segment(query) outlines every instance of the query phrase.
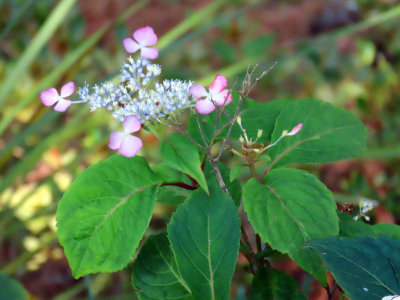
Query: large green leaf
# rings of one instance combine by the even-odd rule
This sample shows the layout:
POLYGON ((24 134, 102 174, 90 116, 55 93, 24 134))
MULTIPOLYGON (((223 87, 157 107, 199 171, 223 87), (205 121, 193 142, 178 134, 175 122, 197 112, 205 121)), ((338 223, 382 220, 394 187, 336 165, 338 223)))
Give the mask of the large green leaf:
POLYGON ((338 224, 338 219, 335 211, 336 207, 332 194, 315 176, 304 171, 292 169, 278 169, 270 171, 263 184, 253 178, 243 187, 243 202, 250 221, 256 232, 260 234, 263 240, 269 243, 272 248, 288 254, 294 260, 305 270, 309 272, 323 284, 326 280, 325 273, 320 256, 309 248, 303 250, 302 245, 305 241, 337 235, 339 231, 338 224))
POLYGON ((142 248, 133 265, 132 280, 135 287, 140 290, 139 297, 146 297, 156 299, 191 299, 191 293, 189 288, 178 271, 173 253, 170 247, 169 241, 165 234, 158 234, 160 235, 150 236, 142 248))
POLYGON ((60 242, 64 249, 74 276, 77 278, 89 273, 104 272, 112 272, 123 268, 130 260, 150 221, 154 209, 158 185, 157 184, 158 177, 152 171, 144 158, 138 156, 129 159, 118 154, 83 171, 73 183, 60 202, 57 212, 57 225, 60 242))
POLYGON ((286 137, 270 150, 269 154, 272 158, 272 162, 271 166, 280 166, 292 163, 321 163, 335 161, 353 157, 361 153, 365 148, 367 132, 365 127, 361 121, 360 121, 349 112, 343 109, 324 102, 312 99, 305 99, 293 102, 284 107, 276 121, 275 128, 272 135, 272 141, 277 140, 281 135, 283 130, 290 130, 297 124, 302 123, 303 127, 299 133, 294 136, 290 136, 286 137))
POLYGON ((173 168, 189 175, 194 178, 205 191, 208 192, 208 189, 205 177, 201 169, 201 162, 199 153, 196 145, 183 135, 177 134, 171 134, 168 138, 169 143, 163 142, 161 145, 161 155, 166 164, 173 168))
POLYGON ((17 281, 9 277, 5 274, 4 273, 0 273, 0 299, 9 300, 24 300, 28 299, 28 295, 23 286, 17 281))
POLYGON ((232 201, 225 193, 211 185, 210 190, 210 196, 200 189, 194 192, 191 197, 182 204, 174 214, 168 227, 168 237, 171 242, 171 247, 174 253, 179 271, 192 292, 195 299, 219 299, 228 299, 230 281, 232 277, 238 256, 240 233, 240 222, 237 215, 237 210, 232 201))
POLYGON ((395 239, 385 236, 381 236, 376 238, 367 237, 349 238, 344 239, 332 238, 317 240, 309 242, 306 245, 318 250, 321 254, 329 270, 333 275, 340 286, 345 290, 348 297, 353 300, 381 300, 384 296, 400 294, 400 239, 395 239))
POLYGON ((272 268, 267 269, 265 268, 260 268, 254 277, 252 283, 249 300, 289 300, 287 299, 296 300, 305 300, 305 297, 301 294, 299 290, 299 286, 295 279, 291 276, 282 271, 272 268))

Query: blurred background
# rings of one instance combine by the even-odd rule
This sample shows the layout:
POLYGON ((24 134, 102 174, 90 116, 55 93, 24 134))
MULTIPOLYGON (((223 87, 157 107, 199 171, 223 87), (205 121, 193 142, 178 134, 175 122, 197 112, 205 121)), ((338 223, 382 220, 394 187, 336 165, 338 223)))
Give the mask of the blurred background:
MULTIPOLYGON (((400 224, 400 4, 395 0, 227 0, 221 1, 196 0, 0 0, 0 271, 22 283, 32 299, 136 299, 130 280, 130 267, 118 273, 94 275, 75 281, 55 234, 55 213, 58 201, 76 176, 87 167, 114 154, 107 147, 109 133, 121 125, 104 112, 89 113, 86 105, 72 107, 63 115, 41 105, 38 93, 50 87, 58 87, 71 79, 80 87, 86 82, 93 84, 114 77, 127 56, 121 41, 139 27, 151 25, 160 38, 158 63, 162 65, 164 78, 179 78, 209 84, 217 73, 224 74, 232 83, 241 81, 248 66, 259 64, 260 72, 277 63, 251 94, 252 98, 262 102, 277 99, 317 98, 348 109, 365 123, 369 132, 368 150, 359 158, 342 162, 307 167, 333 191, 337 201, 346 207, 356 206, 359 200, 365 198, 378 201, 379 205, 372 213, 370 223, 386 222, 400 224)), ((309 299, 328 299, 325 290, 287 258, 282 257, 274 264, 298 279, 302 293, 309 299)), ((245 299, 252 279, 247 270, 245 258, 240 257, 230 292, 233 299, 245 299)), ((164 229, 175 207, 159 204, 147 234, 164 229)), ((152 163, 160 162, 158 140, 151 134, 141 130, 145 145, 141 153, 152 163)), ((339 291, 333 299, 339 299, 339 291)))

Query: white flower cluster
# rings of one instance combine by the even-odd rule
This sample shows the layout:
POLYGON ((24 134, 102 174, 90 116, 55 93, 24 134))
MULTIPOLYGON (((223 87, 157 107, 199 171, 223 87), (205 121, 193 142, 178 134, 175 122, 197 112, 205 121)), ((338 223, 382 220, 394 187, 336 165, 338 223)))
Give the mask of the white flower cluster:
POLYGON ((146 121, 163 118, 177 110, 190 106, 193 102, 193 98, 189 92, 189 87, 194 83, 180 80, 165 80, 161 83, 157 82, 151 84, 153 79, 161 74, 161 65, 152 64, 148 59, 140 57, 135 60, 130 57, 122 64, 120 80, 120 84, 116 86, 111 82, 105 82, 99 85, 93 86, 91 94, 88 84, 79 89, 78 93, 82 102, 87 102, 92 112, 99 108, 104 108, 110 110, 113 117, 119 121, 123 121, 125 117, 132 115, 136 116, 142 124, 146 121))

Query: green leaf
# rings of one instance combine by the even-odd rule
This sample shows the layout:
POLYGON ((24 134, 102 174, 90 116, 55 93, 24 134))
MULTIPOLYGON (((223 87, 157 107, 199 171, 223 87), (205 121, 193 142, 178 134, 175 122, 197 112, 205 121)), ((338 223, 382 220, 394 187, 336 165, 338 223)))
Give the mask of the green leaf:
POLYGON ((122 269, 131 259, 150 221, 154 209, 158 185, 158 178, 148 165, 147 161, 141 157, 127 158, 117 155, 88 168, 78 176, 60 202, 57 212, 57 218, 58 236, 63 247, 75 278, 91 273, 102 272, 112 272, 122 269))
POLYGON ((272 135, 272 141, 277 140, 281 135, 283 130, 290 130, 297 124, 302 123, 303 127, 301 131, 294 136, 287 136, 271 149, 269 153, 272 159, 271 167, 282 166, 291 163, 320 163, 336 161, 356 156, 362 152, 365 148, 367 133, 365 126, 349 112, 343 109, 324 102, 312 99, 305 99, 293 102, 284 107, 276 121, 275 128, 272 135))
POLYGON ((173 253, 170 247, 169 241, 165 234, 158 234, 160 235, 150 236, 149 238, 143 246, 133 265, 132 278, 133 285, 141 291, 137 294, 142 298, 144 297, 155 299, 191 299, 191 293, 189 288, 178 271, 173 253))
POLYGON ((208 193, 208 189, 206 181, 203 173, 201 169, 201 163, 200 156, 198 152, 197 146, 193 143, 186 137, 182 135, 178 134, 171 134, 168 138, 169 143, 165 143, 165 142, 161 144, 161 155, 166 164, 173 168, 189 175, 195 179, 204 190, 208 193))
POLYGON ((17 281, 9 277, 4 273, 0 273, 0 299, 15 300, 27 300, 28 298, 28 294, 25 290, 23 286, 17 281))
POLYGON ((232 182, 238 178, 240 174, 243 169, 243 164, 238 164, 236 165, 231 169, 229 177, 229 181, 232 182))
POLYGON ((333 275, 340 286, 345 290, 348 297, 353 300, 381 300, 384 296, 400 294, 400 239, 395 239, 384 236, 374 238, 368 237, 348 238, 344 239, 332 238, 317 240, 306 243, 306 245, 319 251, 329 270, 333 275))
POLYGON ((374 225, 370 225, 363 222, 362 220, 354 221, 352 216, 342 212, 338 212, 339 219, 340 235, 342 237, 350 237, 369 236, 373 237, 381 235, 386 235, 393 238, 400 238, 400 226, 395 224, 387 223, 381 223, 374 225))
POLYGON ((305 270, 310 273, 322 283, 326 282, 325 272, 320 257, 311 249, 303 249, 302 245, 305 241, 337 235, 339 231, 338 224, 338 219, 335 211, 336 207, 332 194, 315 176, 304 171, 292 169, 278 169, 269 172, 263 185, 253 178, 243 187, 243 202, 250 221, 256 232, 260 234, 263 240, 269 243, 272 248, 288 254, 294 260, 305 270))
POLYGON ((160 203, 170 205, 175 205, 175 206, 179 205, 185 201, 190 195, 192 191, 182 188, 175 186, 170 186, 166 185, 168 186, 161 186, 159 189, 157 196, 157 202, 160 203))
POLYGON ((229 286, 235 267, 238 255, 240 236, 240 222, 237 215, 237 210, 230 198, 219 189, 210 185, 210 196, 200 189, 194 192, 191 197, 182 204, 174 214, 168 227, 168 235, 180 273, 192 292, 194 299, 205 299, 229 299, 229 286))
POLYGON ((301 294, 299 290, 299 286, 296 280, 291 276, 282 271, 272 268, 267 269, 265 268, 260 268, 254 277, 252 283, 249 300, 285 300, 289 299, 296 300, 305 300, 305 297, 301 294))

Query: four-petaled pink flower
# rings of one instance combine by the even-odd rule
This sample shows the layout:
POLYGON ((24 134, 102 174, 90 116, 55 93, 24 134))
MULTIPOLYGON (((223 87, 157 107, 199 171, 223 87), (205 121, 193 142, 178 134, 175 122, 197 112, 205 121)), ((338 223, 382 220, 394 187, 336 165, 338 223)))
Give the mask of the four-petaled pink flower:
POLYGON ((115 131, 111 133, 109 140, 109 148, 113 150, 118 150, 120 154, 126 157, 132 157, 136 155, 138 151, 142 148, 143 144, 141 139, 135 136, 130 135, 131 133, 138 132, 141 128, 141 123, 137 117, 133 115, 130 115, 125 118, 122 123, 124 130, 124 132, 115 131))
POLYGON ((208 114, 215 110, 214 102, 218 106, 222 106, 227 105, 232 102, 232 95, 230 90, 226 89, 228 82, 224 76, 219 74, 215 78, 213 82, 209 87, 209 92, 207 92, 206 88, 199 84, 192 85, 189 89, 190 92, 194 97, 199 99, 195 105, 197 111, 201 114, 208 114))
POLYGON ((294 127, 289 133, 287 133, 288 136, 292 136, 297 134, 302 128, 303 124, 302 126, 302 123, 300 123, 294 127))
POLYGON ((158 58, 158 50, 155 48, 150 48, 146 46, 153 46, 158 42, 158 38, 154 31, 152 27, 146 26, 136 30, 133 34, 134 40, 131 38, 126 38, 122 41, 125 48, 128 53, 133 53, 141 49, 141 56, 150 60, 158 58))
POLYGON ((73 102, 65 98, 70 96, 73 94, 74 90, 75 87, 73 82, 72 81, 63 85, 61 89, 60 94, 58 92, 55 88, 50 88, 41 92, 39 96, 42 102, 45 106, 51 106, 57 103, 54 107, 54 110, 58 112, 65 112, 71 104, 73 102))

